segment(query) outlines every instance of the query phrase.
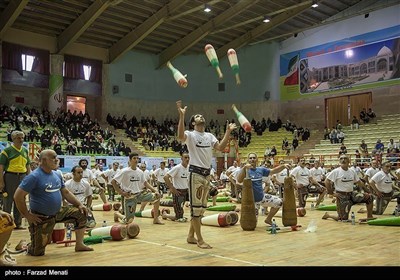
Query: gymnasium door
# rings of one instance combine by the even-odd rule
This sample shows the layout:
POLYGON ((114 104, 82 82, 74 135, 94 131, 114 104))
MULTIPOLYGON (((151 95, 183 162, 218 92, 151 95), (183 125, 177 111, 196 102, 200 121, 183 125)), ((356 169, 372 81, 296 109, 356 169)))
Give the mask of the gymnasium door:
POLYGON ((83 114, 85 114, 86 104, 86 98, 84 97, 67 95, 67 110, 71 110, 70 111, 72 114, 76 110, 78 114, 81 110, 83 114))
POLYGON ((338 119, 341 123, 341 124, 345 126, 350 125, 353 116, 356 116, 359 120, 359 114, 363 108, 367 109, 371 107, 372 101, 372 93, 371 92, 367 93, 343 96, 333 98, 329 98, 325 99, 326 125, 329 129, 335 126, 338 119))

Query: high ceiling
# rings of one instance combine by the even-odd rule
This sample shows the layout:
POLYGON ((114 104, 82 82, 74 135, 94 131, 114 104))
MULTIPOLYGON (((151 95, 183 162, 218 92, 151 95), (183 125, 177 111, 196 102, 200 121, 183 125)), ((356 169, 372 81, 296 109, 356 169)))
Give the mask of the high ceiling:
POLYGON ((68 47, 75 42, 107 49, 111 63, 132 49, 159 55, 159 66, 180 55, 204 52, 204 46, 209 43, 213 44, 219 57, 224 56, 229 48, 239 49, 244 46, 271 41, 281 41, 308 29, 394 5, 399 4, 400 0, 319 0, 316 8, 311 8, 312 1, 286 0, 134 0, 0 0, 0 40, 2 40, 6 30, 10 27, 57 38, 58 53, 68 53, 68 47), (205 3, 211 8, 211 13, 204 12, 205 3), (272 18, 269 23, 262 22, 265 16, 272 18))

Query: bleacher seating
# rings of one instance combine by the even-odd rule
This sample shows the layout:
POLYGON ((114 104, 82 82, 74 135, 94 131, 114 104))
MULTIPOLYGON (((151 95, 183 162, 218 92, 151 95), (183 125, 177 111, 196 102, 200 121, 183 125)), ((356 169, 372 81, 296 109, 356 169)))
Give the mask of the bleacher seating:
MULTIPOLYGON (((277 153, 276 157, 286 156, 286 152, 282 150, 282 142, 286 136, 290 144, 293 139, 293 134, 289 131, 284 130, 283 128, 273 132, 268 131, 264 131, 264 133, 260 136, 254 133, 252 134, 251 143, 246 147, 239 147, 239 151, 240 157, 241 162, 246 162, 248 153, 252 152, 256 153, 259 159, 262 159, 265 151, 267 147, 272 148, 272 146, 275 146, 277 153)), ((299 141, 299 145, 301 145, 301 141, 299 141)))
MULTIPOLYGON (((368 147, 369 155, 373 149, 378 139, 385 145, 385 150, 383 157, 385 160, 387 145, 390 139, 394 139, 394 143, 400 141, 400 114, 394 114, 390 115, 384 115, 373 123, 361 124, 359 130, 351 130, 350 126, 345 126, 343 130, 345 134, 345 138, 344 143, 347 149, 347 153, 351 158, 355 158, 355 150, 359 150, 361 140, 364 140, 368 147)), ((310 157, 312 153, 316 158, 320 157, 327 166, 331 165, 338 164, 339 148, 341 144, 331 144, 330 140, 321 140, 321 142, 314 147, 305 157, 310 157)))

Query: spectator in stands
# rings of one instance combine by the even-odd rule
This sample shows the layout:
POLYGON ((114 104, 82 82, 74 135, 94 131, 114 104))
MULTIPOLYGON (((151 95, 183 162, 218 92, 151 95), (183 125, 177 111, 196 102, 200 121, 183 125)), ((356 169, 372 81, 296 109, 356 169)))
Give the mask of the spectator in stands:
POLYGON ((150 151, 154 151, 155 149, 155 143, 153 139, 149 139, 148 142, 149 149, 150 151))
POLYGON ((331 132, 329 128, 325 126, 324 131, 324 140, 326 140, 330 139, 330 134, 331 132))
POLYGON ((306 142, 310 137, 310 132, 308 128, 305 128, 304 130, 301 138, 303 142, 306 142))
POLYGON ((368 148, 366 142, 365 144, 365 140, 361 140, 361 145, 360 143, 359 149, 363 158, 367 158, 368 156, 368 148))
POLYGON ((376 115, 372 109, 373 108, 369 108, 367 114, 368 119, 369 117, 369 121, 375 121, 376 115))
POLYGON ((356 157, 355 162, 356 164, 360 164, 361 162, 361 155, 358 149, 356 149, 355 152, 355 159, 356 157))
POLYGON ((343 144, 345 143, 341 143, 341 145, 339 149, 339 157, 342 155, 347 154, 347 149, 345 145, 343 144))
POLYGON ((353 118, 351 124, 351 130, 355 129, 359 129, 359 121, 356 116, 353 116, 353 118))
POLYGON ((345 135, 343 131, 342 130, 338 130, 337 137, 339 142, 342 143, 343 143, 344 139, 345 139, 345 135))
POLYGON ((60 143, 56 143, 53 148, 53 149, 57 154, 58 155, 64 155, 64 152, 62 151, 62 147, 60 143))
POLYGON ((264 156, 270 155, 271 149, 269 146, 267 146, 264 152, 264 156))
POLYGON ((395 148, 396 152, 396 153, 400 153, 400 141, 396 141, 398 142, 395 142, 393 148, 395 148))
POLYGON ((332 129, 330 133, 330 137, 329 137, 332 144, 337 143, 339 143, 337 136, 338 131, 337 131, 335 127, 332 127, 332 129))
POLYGON ((285 151, 286 151, 288 146, 289 146, 289 143, 286 137, 285 137, 283 141, 282 142, 282 150, 285 151))
POLYGON ((393 139, 390 139, 388 144, 387 147, 387 153, 389 153, 394 147, 395 149, 395 144, 393 139))
POLYGON ((7 136, 7 140, 8 142, 12 142, 11 134, 13 130, 12 129, 10 126, 8 128, 7 126, 7 131, 6 132, 7 136))
POLYGON ((336 128, 335 126, 336 130, 338 130, 339 131, 343 129, 341 128, 343 128, 341 123, 340 120, 337 120, 336 124, 336 128))
POLYGON ((376 143, 375 147, 372 152, 373 156, 375 156, 379 162, 381 162, 383 153, 384 153, 384 145, 379 138, 376 143))
POLYGON ((387 161, 392 163, 396 163, 399 159, 399 157, 394 148, 393 148, 389 150, 387 154, 387 161))
POLYGON ((274 156, 277 155, 277 151, 275 146, 272 146, 270 153, 270 155, 272 158, 276 157, 274 156))
POLYGON ((33 141, 39 142, 40 138, 40 137, 36 129, 34 128, 32 128, 28 134, 29 134, 28 137, 28 138, 30 142, 35 142, 33 141))
POLYGON ((294 152, 297 148, 299 144, 299 141, 297 136, 294 136, 293 140, 292 141, 292 145, 291 145, 293 149, 294 152))
POLYGON ((70 155, 75 155, 77 151, 77 148, 76 143, 72 138, 68 143, 66 149, 67 154, 70 155))
POLYGON ((368 118, 366 109, 364 108, 363 108, 359 115, 361 121, 362 120, 364 123, 365 124, 369 122, 369 118, 368 118))

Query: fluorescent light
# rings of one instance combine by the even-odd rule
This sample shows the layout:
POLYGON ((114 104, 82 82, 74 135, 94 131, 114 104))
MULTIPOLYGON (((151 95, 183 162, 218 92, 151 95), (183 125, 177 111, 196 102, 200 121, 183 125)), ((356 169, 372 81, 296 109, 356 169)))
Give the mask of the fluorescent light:
POLYGON ((204 12, 208 12, 207 13, 211 11, 211 9, 209 5, 205 4, 204 12))
POLYGON ((314 8, 318 7, 318 5, 317 1, 313 1, 312 6, 314 8))
POLYGON ((269 16, 264 16, 263 21, 265 23, 271 22, 269 21, 271 20, 269 16))

